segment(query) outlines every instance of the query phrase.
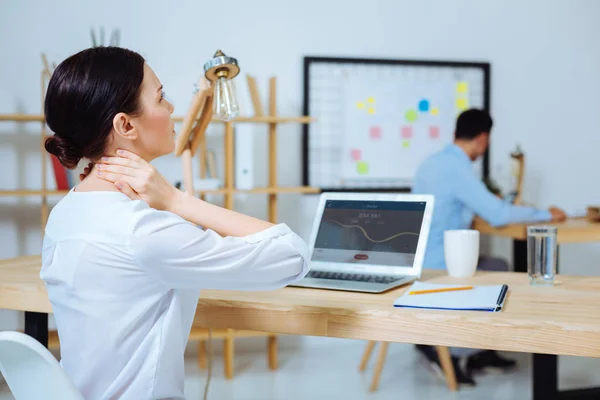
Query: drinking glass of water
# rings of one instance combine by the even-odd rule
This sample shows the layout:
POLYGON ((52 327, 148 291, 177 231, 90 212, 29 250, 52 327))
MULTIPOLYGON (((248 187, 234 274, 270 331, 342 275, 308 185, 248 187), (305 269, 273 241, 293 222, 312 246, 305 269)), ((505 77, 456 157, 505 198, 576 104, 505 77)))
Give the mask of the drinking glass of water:
POLYGON ((550 226, 529 226, 527 229, 527 254, 528 276, 531 285, 554 285, 554 281, 557 267, 557 228, 550 226))

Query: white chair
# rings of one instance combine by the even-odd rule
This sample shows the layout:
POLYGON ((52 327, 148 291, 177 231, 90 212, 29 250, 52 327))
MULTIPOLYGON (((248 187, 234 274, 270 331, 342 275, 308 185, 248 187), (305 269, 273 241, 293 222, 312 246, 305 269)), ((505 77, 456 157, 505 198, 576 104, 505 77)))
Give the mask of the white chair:
POLYGON ((41 343, 29 336, 19 332, 5 331, 0 333, 0 372, 4 377, 8 386, 16 400, 44 399, 49 400, 84 400, 83 396, 69 379, 56 359, 41 343))

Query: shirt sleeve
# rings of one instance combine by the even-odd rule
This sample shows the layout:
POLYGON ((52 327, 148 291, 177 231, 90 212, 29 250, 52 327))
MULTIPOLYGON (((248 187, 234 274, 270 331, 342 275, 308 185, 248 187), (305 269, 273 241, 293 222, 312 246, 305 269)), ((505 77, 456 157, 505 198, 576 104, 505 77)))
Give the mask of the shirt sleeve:
POLYGON ((511 223, 532 222, 542 222, 551 220, 552 217, 550 212, 546 210, 541 210, 531 207, 514 205, 499 198, 488 190, 483 181, 477 178, 470 169, 461 169, 456 180, 457 187, 455 192, 458 199, 492 226, 496 227, 506 225, 511 223))
POLYGON ((151 210, 139 219, 134 228, 132 243, 134 254, 141 266, 149 271, 171 288, 242 290, 267 290, 280 288, 304 277, 309 272, 308 249, 304 241, 284 224, 279 224, 257 233, 243 237, 223 237, 211 230, 203 230, 172 213, 163 211, 151 210))

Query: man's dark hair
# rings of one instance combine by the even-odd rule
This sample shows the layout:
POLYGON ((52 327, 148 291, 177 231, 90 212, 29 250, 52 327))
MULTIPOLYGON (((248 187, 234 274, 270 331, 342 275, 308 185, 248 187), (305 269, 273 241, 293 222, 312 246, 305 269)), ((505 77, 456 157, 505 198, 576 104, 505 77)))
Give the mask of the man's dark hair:
POLYGON ((470 109, 461 113, 458 118, 456 123, 455 138, 458 139, 462 139, 471 140, 483 132, 490 133, 493 123, 491 116, 486 111, 478 109, 470 109))

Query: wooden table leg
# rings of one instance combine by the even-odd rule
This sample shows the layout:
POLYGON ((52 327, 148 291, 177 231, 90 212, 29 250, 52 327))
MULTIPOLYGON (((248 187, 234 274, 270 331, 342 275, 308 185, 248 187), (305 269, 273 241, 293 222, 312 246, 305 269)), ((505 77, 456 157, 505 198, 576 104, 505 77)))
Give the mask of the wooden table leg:
POLYGON ((276 370, 278 366, 278 349, 277 344, 278 346, 277 336, 275 335, 269 335, 268 338, 268 364, 270 369, 272 370, 276 370))
POLYGON ((458 386, 457 383, 455 372, 450 353, 449 348, 444 346, 436 346, 437 353, 439 358, 442 369, 446 378, 447 384, 450 391, 456 391, 458 386))
POLYGON ((25 312, 25 326, 24 333, 34 338, 40 342, 44 347, 48 347, 48 313, 29 312, 25 312))
POLYGON ((229 329, 224 341, 224 363, 225 377, 229 380, 233 378, 234 353, 234 337, 233 330, 229 329))
POLYGON ((377 342, 373 341, 368 341, 367 345, 363 354, 359 367, 359 371, 364 371, 367 365, 370 358, 372 352, 377 342))
POLYGON ((206 369, 207 367, 207 359, 206 354, 207 356, 206 345, 206 341, 204 340, 199 340, 198 345, 198 358, 199 368, 202 369, 206 369))
POLYGON ((371 393, 377 390, 380 378, 380 376, 384 366, 388 348, 390 342, 382 342, 379 352, 378 357, 376 364, 372 382, 370 389, 371 393))

